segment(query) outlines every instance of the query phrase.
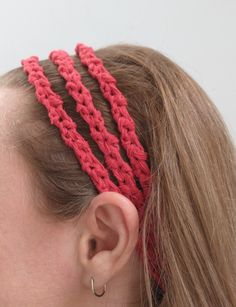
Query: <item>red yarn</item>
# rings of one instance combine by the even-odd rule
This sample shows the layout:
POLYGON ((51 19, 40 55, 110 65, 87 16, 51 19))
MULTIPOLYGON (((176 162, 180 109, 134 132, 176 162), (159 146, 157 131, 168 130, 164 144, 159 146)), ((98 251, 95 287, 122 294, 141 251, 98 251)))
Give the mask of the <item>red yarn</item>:
MULTIPOLYGON (((151 175, 150 170, 146 162, 147 158, 147 154, 139 141, 135 131, 135 124, 128 112, 126 99, 116 86, 116 81, 104 67, 102 61, 95 56, 93 49, 82 44, 77 44, 76 49, 76 53, 80 57, 82 64, 86 65, 91 76, 97 79, 104 97, 108 100, 111 105, 112 114, 117 123, 121 136, 121 144, 125 148, 132 167, 126 162, 122 158, 119 151, 119 141, 116 136, 108 132, 106 128, 100 111, 95 108, 90 92, 82 83, 80 73, 74 68, 74 62, 64 50, 52 51, 49 56, 50 60, 57 65, 59 74, 66 80, 66 88, 76 103, 76 110, 89 125, 91 136, 97 143, 104 155, 107 168, 105 168, 98 159, 94 156, 88 143, 77 131, 77 127, 75 123, 69 116, 63 108, 63 102, 60 96, 52 90, 50 82, 45 75, 36 55, 21 61, 24 70, 28 75, 28 82, 35 86, 36 96, 39 102, 46 107, 51 123, 59 128, 62 138, 66 144, 73 149, 81 165, 83 171, 87 172, 95 186, 99 192, 110 191, 114 191, 123 194, 133 202, 138 209, 140 220, 140 230, 142 229, 143 215, 145 211, 144 205, 149 193, 151 185, 151 175), (119 183, 119 187, 110 180, 108 168, 112 170, 119 183), (136 185, 134 176, 139 179, 143 191, 141 192, 136 185)), ((156 256, 154 242, 154 235, 151 230, 146 239, 148 248, 147 253, 150 272, 152 276, 160 287, 164 290, 156 264, 156 256)), ((140 235, 136 247, 139 256, 143 259, 143 248, 140 235)))
POLYGON ((76 103, 76 111, 80 113, 81 117, 88 123, 90 129, 90 133, 95 142, 98 144, 100 150, 103 152, 107 166, 111 170, 118 181, 121 193, 134 202, 138 208, 142 209, 143 207, 144 196, 137 186, 134 179, 132 170, 129 164, 124 161, 120 154, 119 143, 119 139, 108 131, 105 126, 103 118, 100 111, 95 108, 90 92, 83 84, 79 72, 75 69, 73 60, 71 58, 66 52, 62 50, 52 51, 49 56, 51 61, 58 66, 58 72, 66 80, 66 88, 68 92, 74 99, 76 103))
POLYGON ((35 86, 36 92, 36 96, 39 102, 47 108, 51 124, 55 125, 59 128, 62 138, 66 144, 74 150, 76 156, 80 162, 83 171, 87 172, 90 177, 100 193, 101 192, 112 190, 120 193, 119 188, 111 181, 107 169, 103 165, 93 154, 88 143, 77 131, 77 127, 75 123, 66 112, 63 108, 63 102, 60 96, 55 93, 51 88, 51 84, 44 74, 43 70, 38 61, 38 57, 33 56, 25 60, 22 60, 23 70, 28 73, 28 82, 35 86))
POLYGON ((110 104, 113 117, 117 123, 118 128, 121 134, 121 138, 122 146, 125 148, 135 175, 139 180, 143 190, 145 199, 148 198, 151 178, 150 175, 150 170, 146 162, 147 158, 147 154, 139 141, 135 131, 135 124, 127 109, 127 100, 117 87, 115 78, 112 76, 104 66, 102 60, 97 57, 96 56, 92 48, 82 44, 78 43, 75 49, 76 53, 80 58, 81 62, 88 68, 88 71, 92 77, 96 79, 99 83, 101 91, 110 104))

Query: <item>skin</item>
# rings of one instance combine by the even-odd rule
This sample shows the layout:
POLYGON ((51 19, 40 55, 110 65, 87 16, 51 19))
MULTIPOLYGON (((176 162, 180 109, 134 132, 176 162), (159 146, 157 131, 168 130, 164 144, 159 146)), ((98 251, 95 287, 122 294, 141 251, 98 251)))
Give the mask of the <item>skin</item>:
POLYGON ((137 241, 139 220, 137 210, 133 203, 123 195, 115 192, 103 192, 95 197, 81 217, 65 222, 57 222, 41 215, 36 209, 36 202, 39 201, 39 196, 34 190, 28 166, 25 160, 19 155, 14 147, 7 143, 7 136, 10 130, 8 125, 13 119, 13 107, 23 108, 20 95, 11 89, 0 89, 0 106, 1 110, 0 121, 1 144, 0 155, 0 280, 1 287, 0 296, 0 306, 9 307, 39 307, 119 306, 140 306, 140 282, 143 277, 140 263, 135 252, 135 245, 137 241), (97 297, 91 292, 90 276, 95 277, 95 288, 98 293, 102 293, 103 285, 107 283, 107 290, 103 297, 97 297), (94 249, 91 240, 96 240, 96 245, 94 249))

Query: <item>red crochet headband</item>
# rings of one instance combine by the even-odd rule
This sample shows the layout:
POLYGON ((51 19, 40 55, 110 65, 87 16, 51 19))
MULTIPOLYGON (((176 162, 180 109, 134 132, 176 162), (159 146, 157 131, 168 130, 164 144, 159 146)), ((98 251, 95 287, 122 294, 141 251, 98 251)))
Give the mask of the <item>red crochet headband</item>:
MULTIPOLYGON (((122 159, 119 148, 119 139, 108 131, 105 126, 101 112, 97 110, 93 103, 93 99, 89 90, 82 84, 80 73, 75 69, 73 60, 64 50, 55 50, 50 53, 49 58, 57 67, 59 73, 66 82, 65 88, 73 98, 76 104, 76 110, 87 123, 89 125, 91 137, 97 144, 104 155, 106 167, 95 157, 88 143, 77 131, 77 125, 66 112, 63 108, 63 101, 61 97, 53 91, 50 82, 45 75, 37 56, 32 56, 21 61, 24 70, 28 75, 28 80, 30 84, 34 85, 37 99, 47 109, 51 124, 57 126, 66 145, 72 148, 81 165, 82 170, 86 172, 90 177, 98 192, 111 191, 119 192, 131 200, 137 208, 141 222, 143 220, 145 199, 147 199, 151 185, 151 173, 146 161, 148 157, 135 132, 135 124, 127 109, 127 100, 117 87, 115 78, 106 70, 101 59, 96 56, 92 48, 82 44, 77 44, 75 50, 83 65, 87 67, 89 73, 93 78, 97 80, 104 98, 110 103, 112 115, 117 124, 118 129, 120 133, 121 143, 126 152, 130 162, 130 165, 122 159), (118 186, 111 181, 109 176, 108 169, 110 169, 118 181, 118 186), (141 190, 137 187, 135 179, 140 182, 141 190)), ((147 238, 148 249, 147 253, 150 272, 152 276, 160 287, 164 289, 161 282, 159 273, 157 271, 155 249, 153 245, 154 239, 152 231, 147 238)), ((143 253, 141 240, 140 236, 136 248, 139 256, 143 259, 143 253)))

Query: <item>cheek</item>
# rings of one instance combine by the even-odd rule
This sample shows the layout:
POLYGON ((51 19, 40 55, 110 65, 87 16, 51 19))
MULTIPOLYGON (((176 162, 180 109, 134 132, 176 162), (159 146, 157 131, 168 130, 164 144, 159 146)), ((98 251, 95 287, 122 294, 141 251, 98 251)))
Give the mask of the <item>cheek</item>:
MULTIPOLYGON (((26 171, 26 167, 19 158, 13 157, 13 152, 10 153, 11 159, 0 150, 0 170, 1 178, 5 179, 0 181, 0 289, 0 306, 9 307, 22 306, 26 307, 39 306, 71 306, 68 303, 68 293, 72 293, 78 291, 79 278, 78 265, 76 262, 75 244, 76 240, 72 229, 67 224, 57 223, 49 221, 38 213, 32 200, 29 195, 29 189, 35 189, 31 185, 31 180, 26 171)), ((39 195, 33 195, 33 198, 37 201, 39 195)))
POLYGON ((9 306, 11 306, 10 302, 21 302, 21 305, 27 306, 37 304, 42 300, 41 306, 47 306, 47 300, 49 307, 53 297, 54 306, 61 306, 66 297, 76 284, 78 286, 78 270, 76 267, 76 259, 73 246, 74 242, 71 231, 61 224, 55 224, 47 222, 36 214, 30 207, 23 204, 15 202, 14 209, 8 204, 8 212, 2 212, 0 219, 0 282, 1 286, 0 299, 0 306, 7 306, 4 300, 8 300, 9 306), (22 208, 18 211, 16 208, 22 208))

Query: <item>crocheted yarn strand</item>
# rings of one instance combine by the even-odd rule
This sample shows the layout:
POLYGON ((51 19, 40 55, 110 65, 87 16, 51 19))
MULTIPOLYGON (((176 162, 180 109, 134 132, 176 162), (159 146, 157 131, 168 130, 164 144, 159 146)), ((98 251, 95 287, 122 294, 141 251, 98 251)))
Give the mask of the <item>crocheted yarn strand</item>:
POLYGON ((24 70, 28 75, 28 80, 30 84, 34 85, 36 92, 36 96, 39 102, 46 107, 51 123, 59 128, 63 140, 74 152, 81 165, 83 171, 87 172, 99 192, 109 191, 112 190, 121 193, 119 188, 111 181, 107 170, 99 160, 94 156, 88 143, 76 130, 77 126, 76 125, 63 108, 63 101, 60 96, 53 92, 50 82, 44 74, 43 69, 39 64, 38 57, 32 56, 27 59, 21 61, 24 70))
POLYGON ((120 154, 119 147, 119 139, 108 131, 105 126, 104 120, 100 111, 95 108, 90 91, 86 88, 82 82, 80 73, 75 69, 73 60, 65 50, 55 50, 50 53, 49 58, 56 66, 57 64, 58 73, 63 77, 66 82, 65 86, 69 94, 72 96, 76 103, 76 110, 87 123, 90 129, 90 133, 95 142, 98 144, 99 148, 104 155, 107 166, 113 173, 117 179, 121 193, 133 201, 138 209, 143 209, 143 203, 144 197, 142 193, 138 188, 135 182, 132 169, 129 164, 124 161, 120 154))
POLYGON ((111 105, 111 110, 114 118, 117 123, 118 128, 121 134, 121 142, 126 151, 135 175, 138 178, 144 193, 144 198, 148 197, 150 189, 151 182, 150 170, 146 162, 147 158, 147 154, 140 142, 135 132, 135 124, 127 109, 127 100, 116 85, 116 80, 104 66, 102 60, 95 55, 93 48, 89 47, 84 44, 79 43, 76 45, 75 52, 80 59, 82 64, 86 66, 90 75, 98 81, 103 95, 111 105))

